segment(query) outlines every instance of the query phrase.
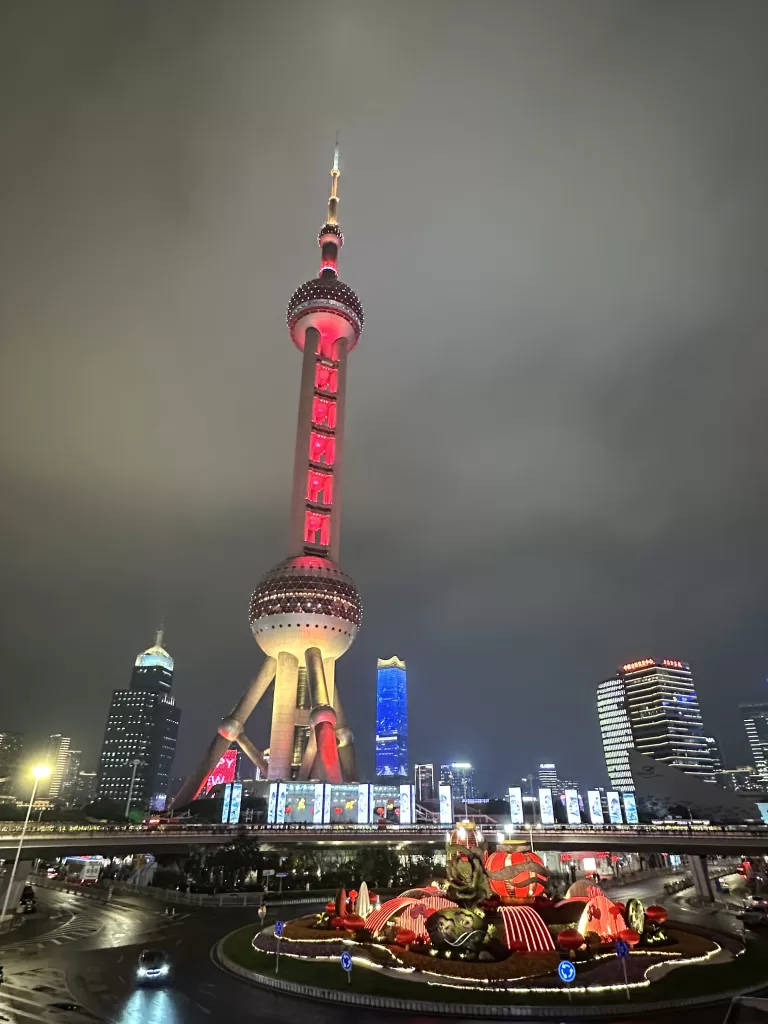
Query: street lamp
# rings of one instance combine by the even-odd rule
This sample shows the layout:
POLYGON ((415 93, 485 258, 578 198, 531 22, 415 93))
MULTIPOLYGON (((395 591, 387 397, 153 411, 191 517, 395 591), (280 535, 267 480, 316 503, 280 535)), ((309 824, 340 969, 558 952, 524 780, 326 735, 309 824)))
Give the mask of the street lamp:
POLYGON ((34 781, 23 827, 20 836, 19 841, 10 875, 8 880, 0 918, 0 922, 4 921, 16 872, 20 857, 22 847, 36 795, 38 786, 40 780, 50 775, 50 768, 46 765, 40 765, 33 770, 34 781))
POLYGON ((135 759, 129 763, 132 765, 132 772, 131 779, 127 801, 126 803, 125 814, 126 820, 128 818, 134 790, 137 770, 138 767, 143 765, 145 763, 139 759, 135 759))

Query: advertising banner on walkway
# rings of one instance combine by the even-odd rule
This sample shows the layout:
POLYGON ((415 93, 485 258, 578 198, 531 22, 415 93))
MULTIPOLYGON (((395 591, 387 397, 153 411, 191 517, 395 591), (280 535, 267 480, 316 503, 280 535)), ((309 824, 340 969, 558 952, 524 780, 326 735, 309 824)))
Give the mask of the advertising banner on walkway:
POLYGON ((553 806, 552 793, 550 788, 539 788, 538 794, 539 798, 540 820, 543 825, 550 825, 555 823, 554 809, 553 806))
POLYGON ((608 791, 607 796, 609 819, 612 824, 623 824, 623 821, 619 793, 614 791, 608 791))
POLYGON ((581 824, 581 816, 578 792, 572 789, 569 789, 564 792, 567 820, 569 824, 581 824))
POLYGON ((524 824, 524 814, 521 787, 509 787, 510 818, 513 825, 520 825, 524 824))
POLYGON ((439 823, 442 825, 452 825, 454 821, 452 791, 451 786, 441 784, 439 787, 439 823))
POLYGON ((242 783, 233 783, 231 790, 231 800, 228 820, 230 824, 238 824, 240 820, 242 797, 242 792, 243 788, 242 783))
POLYGON ((634 794, 630 792, 625 792, 622 794, 624 807, 625 819, 628 824, 637 824, 639 820, 635 798, 634 794))
POLYGON ((221 823, 225 824, 228 823, 231 799, 232 788, 232 784, 226 784, 223 796, 223 802, 221 818, 221 823))
POLYGON ((590 820, 592 824, 604 824, 604 815, 602 807, 601 795, 599 791, 587 791, 590 820))

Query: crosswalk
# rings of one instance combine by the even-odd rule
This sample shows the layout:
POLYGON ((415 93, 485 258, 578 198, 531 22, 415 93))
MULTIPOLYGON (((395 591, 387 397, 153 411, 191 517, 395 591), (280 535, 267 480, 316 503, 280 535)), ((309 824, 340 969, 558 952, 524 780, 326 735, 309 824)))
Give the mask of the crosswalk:
POLYGON ((36 939, 22 940, 2 947, 3 953, 38 951, 64 945, 89 938, 101 931, 105 922, 96 920, 84 920, 79 923, 76 919, 75 923, 66 925, 49 933, 45 933, 36 939))
POLYGON ((76 1004, 68 990, 63 972, 47 966, 36 971, 21 972, 0 985, 0 1023, 23 1024, 33 1021, 57 1024, 66 1020, 70 1024, 94 1024, 98 1019, 85 1008, 76 1004))

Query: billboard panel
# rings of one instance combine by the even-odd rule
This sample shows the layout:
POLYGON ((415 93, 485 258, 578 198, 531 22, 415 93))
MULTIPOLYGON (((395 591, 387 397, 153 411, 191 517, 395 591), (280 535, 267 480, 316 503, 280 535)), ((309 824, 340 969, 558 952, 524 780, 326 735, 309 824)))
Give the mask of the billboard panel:
POLYGON ((330 784, 325 784, 324 790, 322 820, 323 824, 329 824, 330 822, 332 798, 332 788, 330 784))
POLYGON ((413 787, 408 784, 400 784, 400 811, 399 820, 401 825, 409 825, 413 824, 413 787))
POLYGON ((286 783, 280 782, 278 785, 276 820, 276 824, 285 824, 285 816, 287 793, 287 788, 286 783))
POLYGON ((226 824, 228 821, 230 807, 232 788, 232 784, 226 784, 224 791, 224 795, 221 819, 221 823, 226 824))
POLYGON ((540 819, 542 824, 549 825, 555 823, 554 809, 553 806, 552 793, 550 788, 539 788, 538 794, 539 798, 540 819))
POLYGON ((601 795, 599 791, 588 791, 587 794, 590 820, 592 824, 604 824, 604 815, 602 807, 601 795))
POLYGON ((442 825, 452 825, 454 821, 452 791, 450 785, 441 784, 439 787, 439 823, 442 825))
POLYGON ((357 821, 361 824, 368 824, 370 812, 370 792, 368 784, 358 784, 358 812, 357 821))
POLYGON ((581 814, 580 810, 578 792, 572 789, 567 789, 564 794, 565 800, 567 818, 568 824, 581 824, 581 814))
POLYGON ((240 820, 242 793, 243 788, 242 783, 232 783, 231 800, 228 820, 230 824, 238 824, 240 820))
POLYGON ((508 791, 509 795, 510 817, 512 825, 520 825, 524 823, 524 815, 522 797, 522 792, 520 787, 510 787, 508 791))
POLYGON ((608 791, 607 796, 609 815, 609 819, 612 824, 623 824, 620 800, 618 792, 612 791, 608 791))
POLYGON ((314 788, 313 813, 313 824, 322 824, 323 818, 324 794, 324 783, 315 783, 314 788))
POLYGON ((213 786, 221 784, 230 784, 234 782, 237 764, 237 749, 231 749, 226 750, 213 769, 207 778, 202 791, 202 795, 205 795, 213 786))
POLYGON ((624 806, 625 819, 628 824, 635 824, 639 823, 637 808, 634 794, 630 792, 625 792, 622 794, 624 806))
POLYGON ((275 823, 276 819, 277 797, 278 783, 272 781, 269 788, 268 817, 268 823, 270 824, 275 823))

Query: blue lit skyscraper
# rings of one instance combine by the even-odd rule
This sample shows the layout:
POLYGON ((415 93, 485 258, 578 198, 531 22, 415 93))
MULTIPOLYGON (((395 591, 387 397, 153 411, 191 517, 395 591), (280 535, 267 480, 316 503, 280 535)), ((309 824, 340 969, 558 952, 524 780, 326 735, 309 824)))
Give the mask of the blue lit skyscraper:
POLYGON ((399 658, 394 657, 388 660, 378 659, 377 668, 376 767, 376 776, 405 777, 409 776, 407 734, 407 699, 406 666, 399 658))

